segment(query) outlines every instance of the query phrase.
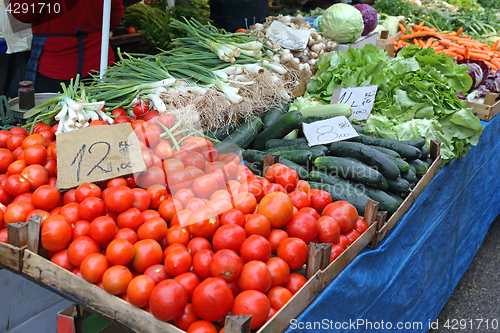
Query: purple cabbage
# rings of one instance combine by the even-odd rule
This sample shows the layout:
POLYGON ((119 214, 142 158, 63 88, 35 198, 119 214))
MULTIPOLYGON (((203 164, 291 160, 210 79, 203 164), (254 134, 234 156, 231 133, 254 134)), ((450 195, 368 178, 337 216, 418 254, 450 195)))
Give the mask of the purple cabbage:
POLYGON ((469 71, 466 73, 470 75, 473 81, 473 86, 472 84, 471 90, 476 88, 480 86, 484 80, 483 76, 483 72, 481 68, 478 64, 473 63, 470 63, 466 64, 462 64, 465 66, 469 66, 469 71))
POLYGON ((356 4, 358 5, 353 6, 361 12, 364 23, 364 29, 362 33, 362 36, 366 36, 376 28, 378 23, 377 11, 372 7, 370 5, 364 4, 356 4))
POLYGON ((500 93, 500 70, 493 75, 493 74, 489 76, 486 80, 485 84, 484 84, 486 89, 490 92, 496 93, 500 93))
POLYGON ((468 58, 456 62, 461 65, 465 65, 471 67, 468 72, 474 82, 471 90, 476 88, 484 84, 489 76, 494 75, 490 67, 486 65, 485 61, 473 59, 468 58), (479 66, 482 72, 481 75, 476 66, 479 66))

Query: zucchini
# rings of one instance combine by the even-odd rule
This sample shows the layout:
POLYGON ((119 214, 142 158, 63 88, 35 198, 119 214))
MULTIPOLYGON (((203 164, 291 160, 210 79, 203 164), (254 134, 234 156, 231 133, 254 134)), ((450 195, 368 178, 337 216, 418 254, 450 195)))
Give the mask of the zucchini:
POLYGON ((293 162, 301 165, 305 165, 308 161, 312 160, 312 152, 308 150, 295 150, 293 151, 284 151, 279 154, 280 156, 293 162))
POLYGON ((240 156, 242 155, 244 150, 240 148, 237 144, 230 142, 219 142, 214 144, 214 148, 217 149, 218 153, 221 154, 235 153, 240 156))
MULTIPOLYGON (((294 170, 298 173, 299 179, 307 180, 309 176, 308 171, 303 167, 291 161, 280 156, 279 162, 294 170)), ((268 153, 256 150, 248 149, 250 150, 245 150, 243 154, 243 158, 248 162, 257 162, 264 163, 264 158, 268 153)))
POLYGON ((375 201, 379 202, 379 210, 386 211, 392 213, 396 211, 400 205, 399 200, 395 199, 384 191, 367 186, 365 189, 365 194, 370 198, 375 201))
POLYGON ((340 116, 346 116, 348 119, 352 114, 352 109, 350 105, 343 103, 337 103, 335 104, 330 104, 308 107, 300 110, 304 118, 315 117, 323 117, 328 118, 340 116))
POLYGON ((406 140, 400 141, 398 142, 409 145, 417 148, 420 149, 425 145, 425 139, 421 138, 417 139, 411 140, 406 140))
POLYGON ((322 145, 310 147, 307 145, 296 145, 298 146, 279 147, 268 149, 267 152, 272 153, 278 153, 282 151, 306 150, 315 151, 320 151, 326 154, 328 152, 328 148, 326 146, 322 146, 322 145))
POLYGON ((225 126, 209 131, 206 132, 205 135, 211 138, 221 141, 228 137, 230 133, 237 129, 238 125, 239 124, 233 123, 232 123, 225 126))
POLYGON ((386 155, 361 143, 343 141, 345 142, 338 142, 332 143, 329 150, 331 155, 343 157, 352 157, 372 167, 376 167, 377 169, 385 178, 396 179, 400 176, 400 171, 397 165, 386 155))
MULTIPOLYGON (((267 141, 271 139, 282 138, 293 130, 301 126, 303 118, 301 112, 297 110, 293 110, 283 115, 274 123, 256 136, 252 143, 251 148, 260 150, 264 149, 267 141)), ((249 144, 252 141, 248 141, 249 144)))
POLYGON ((228 137, 223 140, 223 142, 229 142, 234 143, 244 149, 248 147, 252 141, 256 138, 262 126, 262 120, 257 116, 253 116, 242 124, 233 132, 228 137))
POLYGON ((425 162, 431 166, 433 164, 434 160, 431 159, 433 158, 428 157, 430 158, 427 158, 425 162))
POLYGON ((350 141, 362 143, 366 145, 374 145, 394 150, 403 158, 411 160, 420 158, 421 154, 420 149, 407 144, 402 143, 399 141, 394 140, 380 139, 367 136, 361 134, 357 137, 353 137, 350 141))
POLYGON ((393 198, 393 199, 397 201, 400 206, 402 204, 404 200, 399 194, 391 192, 392 191, 389 191, 385 193, 387 194, 393 198))
POLYGON ((350 179, 358 181, 378 188, 384 190, 388 188, 387 182, 384 176, 374 169, 360 162, 350 160, 345 158, 329 156, 317 158, 314 162, 315 168, 326 170, 330 175, 334 175, 338 177, 350 179))
POLYGON ((263 120, 263 127, 264 129, 272 125, 278 119, 284 114, 287 112, 283 110, 283 109, 282 105, 280 105, 270 109, 266 114, 263 120))
POLYGON ((429 158, 430 154, 430 153, 429 149, 425 146, 424 145, 421 149, 421 155, 420 159, 424 161, 429 158))
POLYGON ((401 172, 401 177, 407 180, 410 184, 414 184, 418 182, 418 179, 415 172, 414 172, 412 168, 411 168, 406 172, 401 172))
POLYGON ((250 163, 246 163, 245 165, 257 176, 258 176, 262 177, 263 169, 263 164, 262 164, 258 162, 254 162, 250 163))
POLYGON ((410 161, 409 164, 414 166, 416 173, 417 176, 421 176, 425 174, 427 172, 428 168, 427 164, 420 160, 412 160, 414 161, 410 161))
POLYGON ((372 148, 375 149, 383 153, 384 153, 389 156, 396 158, 401 158, 401 156, 395 151, 391 149, 386 148, 374 145, 369 145, 371 149, 372 148))
POLYGON ((410 184, 407 180, 400 177, 396 179, 387 179, 388 187, 389 185, 389 190, 398 193, 408 193, 410 190, 410 184))
POLYGON ((269 150, 270 149, 280 147, 299 146, 308 145, 308 142, 306 138, 299 138, 297 139, 292 139, 288 140, 284 139, 272 139, 267 141, 265 145, 265 149, 269 150))
POLYGON ((362 128, 361 126, 354 124, 352 124, 353 128, 355 129, 357 133, 363 134, 364 132, 363 126, 362 128))
POLYGON ((410 165, 410 170, 414 173, 415 173, 416 176, 416 169, 411 163, 410 165))
POLYGON ((401 172, 407 172, 409 169, 410 168, 408 163, 402 159, 400 158, 395 158, 391 156, 388 156, 389 158, 390 159, 397 165, 401 172))

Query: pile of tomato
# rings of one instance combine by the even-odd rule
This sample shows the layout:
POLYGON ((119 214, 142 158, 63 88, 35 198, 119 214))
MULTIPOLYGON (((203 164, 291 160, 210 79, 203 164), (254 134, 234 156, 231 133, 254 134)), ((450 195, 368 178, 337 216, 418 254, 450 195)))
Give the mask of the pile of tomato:
POLYGON ((150 111, 141 119, 132 120, 132 125, 141 143, 143 158, 148 169, 145 174, 112 179, 100 184, 86 183, 62 195, 56 190, 57 158, 53 127, 38 123, 31 135, 21 128, 0 132, 0 241, 7 242, 6 224, 25 221, 38 214, 42 214, 41 243, 51 261, 124 300, 187 332, 217 332, 215 324, 223 326, 226 315, 252 315, 251 329, 259 328, 287 303, 306 282, 306 278, 291 271, 301 268, 306 262, 309 242, 333 243, 331 262, 367 229, 366 223, 358 219, 356 208, 344 201, 333 202, 328 192, 309 188, 308 182, 298 180, 297 172, 281 164, 276 164, 267 169, 266 178, 257 178, 240 160, 237 154, 219 154, 210 141, 197 137, 185 137, 178 152, 171 139, 161 137, 165 127, 172 128, 174 124, 172 115, 158 115, 150 111))

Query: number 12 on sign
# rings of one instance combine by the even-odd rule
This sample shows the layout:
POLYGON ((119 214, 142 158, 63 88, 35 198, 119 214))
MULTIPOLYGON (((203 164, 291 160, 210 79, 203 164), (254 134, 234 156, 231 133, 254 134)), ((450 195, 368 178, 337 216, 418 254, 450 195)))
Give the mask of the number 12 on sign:
POLYGON ((348 119, 344 116, 340 116, 320 121, 314 122, 310 124, 303 123, 303 131, 310 146, 331 143, 344 140, 358 136, 358 135, 348 119))

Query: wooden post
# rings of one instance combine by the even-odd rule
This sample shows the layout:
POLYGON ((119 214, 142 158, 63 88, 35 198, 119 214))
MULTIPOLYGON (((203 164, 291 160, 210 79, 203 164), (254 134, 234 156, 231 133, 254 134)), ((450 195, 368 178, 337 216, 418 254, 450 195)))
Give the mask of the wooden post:
POLYGON ((373 200, 369 199, 366 204, 366 206, 364 216, 364 220, 367 224, 369 228, 372 225, 375 220, 376 215, 378 210, 379 203, 373 200))
POLYGON ((384 30, 380 32, 382 33, 381 34, 380 39, 388 39, 389 37, 389 31, 385 30, 384 30))
POLYGON ((498 96, 498 94, 496 93, 487 93, 487 94, 483 103, 483 104, 487 105, 492 106, 494 105, 496 100, 498 96))
POLYGON ((264 177, 265 178, 267 170, 267 168, 274 164, 279 162, 279 155, 275 154, 271 154, 273 155, 265 155, 264 159, 263 172, 262 177, 264 177))
POLYGON ((322 245, 321 243, 322 249, 322 255, 320 269, 323 270, 327 268, 330 262, 331 253, 333 244, 331 243, 323 243, 322 245))
POLYGON ((225 321, 224 332, 227 333, 249 333, 250 331, 252 315, 239 315, 237 316, 227 316, 225 321))
POLYGON ((26 246, 28 241, 28 222, 19 222, 17 223, 11 223, 7 225, 8 231, 8 243, 19 248, 26 246))
POLYGON ((380 240, 380 234, 382 227, 383 227, 387 217, 387 211, 381 211, 377 213, 376 218, 376 223, 377 223, 375 236, 373 238, 369 245, 372 249, 376 249, 380 240))
POLYGON ((430 155, 433 160, 435 160, 440 154, 440 152, 441 142, 436 140, 431 140, 430 145, 430 155))
POLYGON ((306 273, 305 277, 309 280, 317 271, 321 269, 322 261, 322 256, 324 251, 322 245, 311 242, 308 247, 309 250, 306 265, 306 273))
POLYGON ((39 252, 40 232, 42 216, 41 214, 38 214, 35 216, 30 217, 29 221, 28 232, 28 238, 27 249, 34 253, 38 254, 39 252))

